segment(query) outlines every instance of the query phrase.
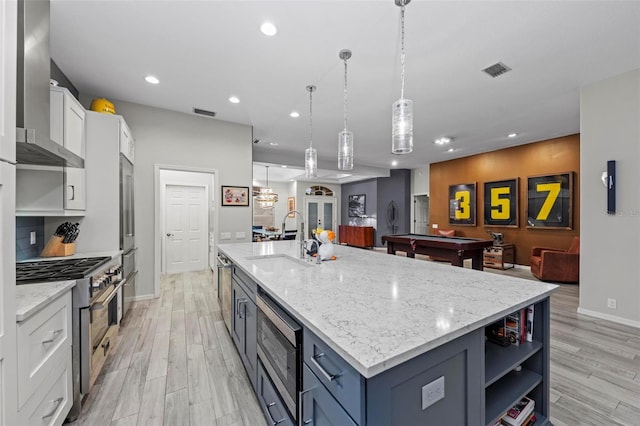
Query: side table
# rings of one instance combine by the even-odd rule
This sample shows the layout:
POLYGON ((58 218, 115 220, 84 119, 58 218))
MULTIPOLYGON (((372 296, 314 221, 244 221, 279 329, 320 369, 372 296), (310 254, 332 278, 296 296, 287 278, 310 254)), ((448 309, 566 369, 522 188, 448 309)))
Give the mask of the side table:
POLYGON ((515 267, 515 245, 506 243, 500 246, 495 245, 484 249, 483 256, 483 266, 486 267, 503 270, 513 268, 515 267))

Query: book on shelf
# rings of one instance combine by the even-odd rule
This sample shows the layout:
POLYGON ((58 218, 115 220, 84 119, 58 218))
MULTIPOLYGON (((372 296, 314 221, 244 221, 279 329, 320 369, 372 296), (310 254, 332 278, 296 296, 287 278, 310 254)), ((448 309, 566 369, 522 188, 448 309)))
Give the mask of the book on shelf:
POLYGON ((531 342, 533 341, 533 334, 534 312, 534 305, 531 305, 527 307, 527 320, 526 325, 527 323, 526 341, 531 342))
POLYGON ((526 313, 524 308, 508 315, 505 319, 505 334, 509 339, 512 344, 517 346, 521 343, 526 339, 525 320, 526 313))
POLYGON ((503 425, 514 426, 521 426, 528 420, 530 415, 533 413, 535 402, 531 399, 525 396, 524 395, 519 402, 508 410, 506 414, 502 417, 501 421, 503 425))
POLYGON ((523 423, 522 426, 529 426, 534 425, 537 419, 536 416, 535 412, 532 412, 526 419, 523 423))

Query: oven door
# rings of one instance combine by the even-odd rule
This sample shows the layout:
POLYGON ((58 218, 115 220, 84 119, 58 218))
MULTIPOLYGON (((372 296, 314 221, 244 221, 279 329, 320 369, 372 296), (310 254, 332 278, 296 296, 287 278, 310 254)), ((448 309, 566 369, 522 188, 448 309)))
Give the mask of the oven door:
POLYGON ((300 388, 301 348, 301 334, 302 328, 278 306, 264 294, 259 294, 256 300, 258 309, 257 324, 258 355, 292 417, 297 420, 297 412, 298 392, 300 388))
POLYGON ((101 295, 99 299, 95 301, 91 304, 90 313, 91 343, 92 351, 95 351, 106 334, 110 326, 117 321, 117 300, 115 297, 117 294, 115 287, 111 286, 101 295))

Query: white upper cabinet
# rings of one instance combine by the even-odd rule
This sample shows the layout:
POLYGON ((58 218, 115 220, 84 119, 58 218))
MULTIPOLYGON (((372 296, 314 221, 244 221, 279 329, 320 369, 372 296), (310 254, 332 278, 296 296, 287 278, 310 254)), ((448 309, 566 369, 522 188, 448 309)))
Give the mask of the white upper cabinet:
POLYGON ((134 158, 135 156, 134 144, 134 140, 130 130, 127 125, 123 118, 120 121, 120 152, 133 164, 135 164, 134 158))
POLYGON ((65 88, 52 86, 50 89, 50 127, 51 139, 83 158, 85 157, 85 123, 86 111, 70 92, 65 88))

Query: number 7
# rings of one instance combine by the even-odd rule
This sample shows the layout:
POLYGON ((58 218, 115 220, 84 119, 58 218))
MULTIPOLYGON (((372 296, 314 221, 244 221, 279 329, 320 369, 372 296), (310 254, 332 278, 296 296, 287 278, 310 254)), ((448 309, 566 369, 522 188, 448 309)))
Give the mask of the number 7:
POLYGON ((561 189, 561 183, 557 182, 553 182, 551 183, 541 183, 537 184, 536 189, 537 192, 543 192, 547 191, 548 194, 536 218, 538 220, 544 221, 548 219, 551 210, 557 199, 561 189))

